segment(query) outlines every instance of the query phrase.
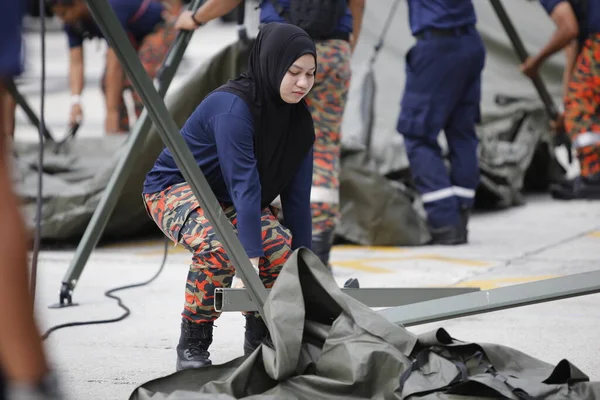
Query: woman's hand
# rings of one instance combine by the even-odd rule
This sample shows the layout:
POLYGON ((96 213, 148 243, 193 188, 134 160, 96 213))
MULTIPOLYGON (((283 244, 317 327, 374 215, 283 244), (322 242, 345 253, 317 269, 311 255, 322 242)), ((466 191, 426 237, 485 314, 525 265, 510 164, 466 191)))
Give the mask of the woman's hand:
MULTIPOLYGON (((232 288, 244 288, 245 286, 243 282, 238 276, 237 274, 233 277, 232 288)), ((256 258, 251 258, 250 261, 255 270, 258 275, 259 272, 259 264, 260 258, 258 257, 254 257, 256 258)))

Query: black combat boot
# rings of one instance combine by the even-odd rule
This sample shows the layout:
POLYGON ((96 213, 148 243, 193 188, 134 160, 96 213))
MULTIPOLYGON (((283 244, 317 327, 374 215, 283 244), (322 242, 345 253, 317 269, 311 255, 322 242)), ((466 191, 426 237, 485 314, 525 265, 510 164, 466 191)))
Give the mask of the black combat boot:
POLYGON ((270 335, 267 327, 262 318, 252 313, 245 315, 246 321, 245 330, 244 351, 244 355, 247 356, 254 352, 254 350, 264 342, 270 340, 270 335))
POLYGON ((431 236, 431 240, 428 244, 435 245, 456 245, 463 244, 467 243, 466 232, 466 228, 462 222, 456 225, 451 225, 435 228, 430 226, 429 229, 431 236))
POLYGON ((186 319, 182 319, 180 340, 177 349, 177 362, 176 367, 177 371, 188 369, 199 368, 213 364, 209 358, 210 354, 208 348, 212 342, 213 322, 207 323, 194 323, 186 319))
POLYGON ((550 193, 554 199, 565 200, 575 200, 579 199, 596 200, 600 200, 600 173, 587 177, 579 176, 571 180, 566 180, 560 183, 551 185, 550 188, 550 193))
POLYGON ((330 254, 333 244, 335 233, 335 229, 332 229, 312 235, 312 251, 321 261, 329 270, 331 270, 331 266, 329 262, 330 254))

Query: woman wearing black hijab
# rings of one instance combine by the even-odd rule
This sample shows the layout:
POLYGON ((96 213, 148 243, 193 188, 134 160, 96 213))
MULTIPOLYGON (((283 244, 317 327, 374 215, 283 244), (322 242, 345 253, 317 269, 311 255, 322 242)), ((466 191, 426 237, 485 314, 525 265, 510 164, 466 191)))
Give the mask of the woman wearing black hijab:
MULTIPOLYGON (((247 254, 266 287, 272 286, 282 266, 294 250, 300 247, 311 247, 311 221, 310 198, 313 167, 312 147, 315 137, 312 117, 303 99, 313 86, 316 66, 316 50, 312 39, 301 29, 289 24, 272 23, 261 28, 249 58, 247 71, 209 94, 196 109, 182 128, 181 133, 225 212, 232 223, 247 254), (285 216, 282 227, 269 204, 279 195, 285 216)), ((186 247, 193 255, 187 280, 180 341, 177 347, 177 370, 211 365, 208 348, 212 341, 213 322, 220 316, 214 310, 214 288, 231 286, 235 270, 169 151, 165 149, 159 156, 152 170, 147 174, 143 194, 147 210, 159 227, 171 240, 186 247)), ((245 354, 251 353, 268 333, 263 320, 249 312, 246 317, 245 354)))

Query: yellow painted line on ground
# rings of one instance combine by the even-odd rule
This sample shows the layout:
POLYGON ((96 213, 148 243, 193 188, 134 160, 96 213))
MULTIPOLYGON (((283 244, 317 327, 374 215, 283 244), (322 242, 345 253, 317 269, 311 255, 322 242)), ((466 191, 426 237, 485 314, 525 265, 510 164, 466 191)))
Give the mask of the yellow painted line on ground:
POLYGON ((102 246, 102 248, 108 249, 115 248, 133 248, 148 247, 152 247, 165 244, 163 239, 151 239, 153 240, 133 241, 127 241, 119 243, 113 243, 102 246))
POLYGON ((476 280, 464 282, 454 285, 456 287, 478 287, 482 290, 487 290, 505 286, 510 286, 507 284, 517 284, 538 281, 559 277, 561 275, 545 275, 541 276, 534 276, 512 277, 508 277, 498 278, 486 280, 476 280))
POLYGON ((400 257, 387 257, 365 258, 350 260, 337 261, 337 263, 344 263, 361 262, 366 263, 389 262, 398 262, 420 260, 430 260, 458 264, 465 266, 484 267, 493 265, 489 262, 487 262, 458 258, 442 256, 434 254, 421 254, 419 255, 400 257))
POLYGON ((588 235, 591 237, 600 238, 600 231, 596 231, 591 233, 588 235))
MULTIPOLYGON (((160 249, 156 249, 143 251, 139 251, 134 254, 144 256, 149 256, 162 255, 164 252, 163 243, 161 243, 160 249)), ((168 250, 168 254, 186 253, 190 252, 182 246, 178 245, 177 246, 171 245, 169 245, 168 250)))
POLYGON ((399 253, 403 253, 408 251, 408 249, 390 246, 372 246, 350 245, 337 245, 333 246, 333 250, 354 250, 371 251, 386 252, 399 253))
POLYGON ((461 259, 429 254, 422 255, 419 255, 407 257, 371 258, 352 260, 336 261, 331 263, 335 267, 339 267, 353 269, 366 272, 381 273, 388 273, 399 272, 389 268, 375 267, 370 264, 385 262, 399 262, 419 260, 431 260, 449 263, 459 264, 465 266, 481 267, 490 266, 491 263, 474 260, 461 259))
POLYGON ((394 273, 395 271, 390 269, 372 266, 367 263, 373 260, 367 260, 336 261, 331 263, 334 268, 339 267, 343 268, 356 270, 364 272, 383 274, 388 273, 394 273))
POLYGON ((405 258, 405 259, 426 260, 431 260, 440 261, 444 262, 457 264, 465 266, 480 267, 485 267, 493 265, 492 263, 488 262, 458 258, 449 257, 436 255, 424 254, 425 255, 420 255, 412 257, 405 258))

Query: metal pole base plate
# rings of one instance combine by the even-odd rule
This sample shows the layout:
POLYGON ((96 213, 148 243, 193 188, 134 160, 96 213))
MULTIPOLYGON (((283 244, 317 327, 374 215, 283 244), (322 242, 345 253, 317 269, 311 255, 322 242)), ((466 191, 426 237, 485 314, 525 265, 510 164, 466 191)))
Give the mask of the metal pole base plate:
POLYGON ((78 303, 72 303, 72 288, 68 284, 63 282, 60 293, 59 303, 54 304, 47 307, 53 309, 65 308, 69 307, 78 306, 78 303))

